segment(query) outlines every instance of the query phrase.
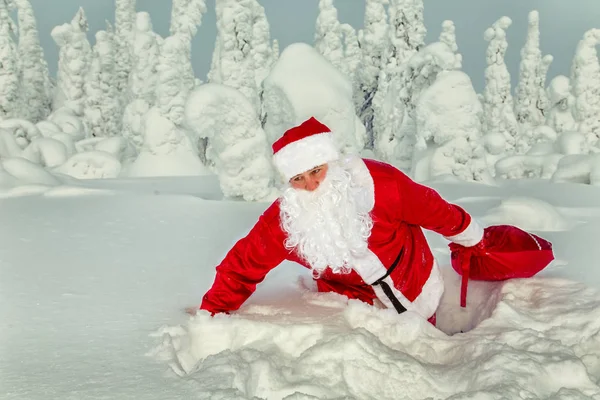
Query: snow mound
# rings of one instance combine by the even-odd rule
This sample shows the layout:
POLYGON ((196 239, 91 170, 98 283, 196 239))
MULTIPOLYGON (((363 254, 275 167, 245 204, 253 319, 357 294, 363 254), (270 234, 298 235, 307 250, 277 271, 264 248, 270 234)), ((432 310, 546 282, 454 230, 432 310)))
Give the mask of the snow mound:
POLYGON ((590 184, 593 185, 600 186, 600 154, 592 154, 588 155, 584 154, 572 154, 562 158, 558 164, 556 171, 550 179, 554 182, 566 182, 590 184))
POLYGON ((157 108, 152 108, 146 115, 143 122, 144 142, 141 150, 136 160, 124 170, 123 175, 133 177, 162 176, 181 176, 204 175, 210 174, 208 168, 203 165, 191 140, 185 131, 179 128, 168 119, 163 116, 157 108))
POLYGON ((35 163, 24 158, 16 157, 7 159, 1 161, 2 166, 6 172, 13 176, 22 184, 40 184, 50 186, 55 186, 61 183, 58 178, 53 175, 38 164, 35 163))
MULTIPOLYGON (((491 302, 490 316, 470 332, 448 336, 411 312, 398 315, 393 310, 379 309, 352 299, 344 308, 329 307, 328 312, 312 309, 305 313, 284 313, 257 318, 247 314, 209 316, 206 312, 199 312, 186 326, 166 327, 158 331, 164 340, 152 354, 167 360, 177 373, 188 376, 199 393, 226 394, 230 398, 357 398, 398 399, 398 393, 407 398, 446 398, 467 393, 475 399, 477 394, 494 398, 518 398, 525 392, 532 398, 546 398, 572 392, 581 397, 600 395, 595 380, 600 379, 600 344, 597 338, 600 331, 600 293, 581 284, 559 279, 532 278, 499 284, 491 302), (577 336, 565 335, 565 332, 578 332, 577 336), (473 370, 489 372, 473 374, 473 370)), ((304 297, 300 306, 309 307, 304 297)))
POLYGON ((86 151, 88 152, 77 153, 70 158, 63 164, 55 169, 54 171, 80 179, 118 178, 121 168, 121 164, 114 156, 109 153, 101 151, 86 151))
POLYGON ((287 130, 313 116, 325 124, 331 129, 338 144, 345 152, 356 152, 364 147, 365 137, 365 130, 355 114, 351 82, 327 60, 312 47, 303 43, 295 43, 286 48, 263 83, 263 113, 265 120, 264 129, 271 144, 287 130))
POLYGON ((482 219, 487 225, 497 225, 504 224, 513 225, 528 231, 565 231, 573 228, 574 222, 563 215, 552 205, 539 199, 522 197, 513 197, 502 201, 499 207, 489 211, 482 219))

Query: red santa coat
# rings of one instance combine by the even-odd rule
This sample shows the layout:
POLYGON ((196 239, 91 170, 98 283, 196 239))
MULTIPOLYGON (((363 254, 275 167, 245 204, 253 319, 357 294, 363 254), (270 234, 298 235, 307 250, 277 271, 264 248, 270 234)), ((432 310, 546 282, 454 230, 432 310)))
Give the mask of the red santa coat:
MULTIPOLYGON (((442 199, 436 191, 413 181, 393 166, 371 160, 356 158, 348 164, 354 179, 368 189, 373 227, 368 242, 369 253, 361 259, 356 259, 351 273, 343 274, 327 269, 316 281, 319 291, 333 291, 371 303, 378 297, 385 306, 398 309, 396 300, 407 310, 417 312, 427 319, 434 314, 443 292, 443 282, 439 271, 421 228, 432 230, 461 245, 472 246, 480 242, 484 231, 463 209, 442 199)), ((310 268, 298 253, 285 248, 286 232, 281 228, 279 199, 264 212, 248 235, 237 242, 216 269, 215 281, 209 291, 205 294, 200 308, 215 313, 237 310, 254 291, 269 271, 285 260, 294 261, 310 268)))

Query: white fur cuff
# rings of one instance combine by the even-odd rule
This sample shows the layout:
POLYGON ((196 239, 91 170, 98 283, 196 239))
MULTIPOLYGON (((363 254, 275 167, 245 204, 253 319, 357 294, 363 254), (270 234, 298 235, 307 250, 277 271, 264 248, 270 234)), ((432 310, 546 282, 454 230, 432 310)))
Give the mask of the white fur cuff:
POLYGON ((453 236, 445 237, 446 239, 465 247, 470 247, 474 246, 480 242, 483 238, 484 232, 483 228, 472 218, 470 223, 464 231, 458 234, 453 236))
POLYGON ((339 159, 339 154, 333 140, 331 132, 326 132, 309 136, 295 142, 290 143, 274 154, 273 161, 276 167, 284 177, 286 181, 297 175, 307 171, 315 167, 339 159))

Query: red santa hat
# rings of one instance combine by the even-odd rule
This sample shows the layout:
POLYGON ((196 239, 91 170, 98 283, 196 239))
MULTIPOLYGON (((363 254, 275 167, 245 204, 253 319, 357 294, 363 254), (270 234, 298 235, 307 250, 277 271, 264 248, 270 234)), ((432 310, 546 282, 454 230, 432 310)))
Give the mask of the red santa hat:
POLYGON ((273 161, 276 167, 286 180, 320 165, 339 159, 339 154, 334 142, 332 133, 328 127, 312 117, 301 124, 286 131, 283 136, 273 143, 272 147, 273 151, 273 161))

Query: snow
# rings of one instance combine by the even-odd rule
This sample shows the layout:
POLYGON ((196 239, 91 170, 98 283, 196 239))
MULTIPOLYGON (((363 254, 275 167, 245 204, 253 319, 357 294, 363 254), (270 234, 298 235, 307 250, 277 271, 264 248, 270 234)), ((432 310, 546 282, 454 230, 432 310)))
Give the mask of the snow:
POLYGON ((144 133, 144 143, 137 158, 123 172, 124 176, 134 177, 180 175, 202 175, 210 173, 200 160, 186 131, 177 127, 174 123, 162 115, 158 108, 154 107, 146 113, 142 129, 144 133))
POLYGON ((347 78, 313 48, 307 44, 295 43, 286 48, 263 83, 263 111, 266 116, 264 129, 270 142, 274 142, 288 129, 299 124, 313 116, 331 129, 338 144, 344 152, 358 152, 364 145, 364 126, 357 124, 352 95, 352 85, 347 78), (363 128, 357 131, 357 127, 363 128))
POLYGON ((271 159, 271 150, 267 142, 266 134, 262 128, 258 116, 249 100, 240 92, 225 85, 210 83, 201 86, 193 91, 186 102, 185 115, 186 124, 201 138, 207 138, 211 145, 211 149, 222 192, 228 197, 242 197, 247 201, 263 201, 276 198, 277 192, 274 187, 275 174, 271 159))
POLYGON ((222 200, 216 176, 72 181, 58 186, 30 185, 3 192, 0 210, 0 268, 4 283, 0 288, 1 347, 0 370, 3 397, 35 399, 168 398, 235 398, 294 399, 331 398, 426 398, 600 398, 600 275, 595 267, 600 254, 595 235, 600 227, 600 191, 592 186, 531 180, 500 182, 498 186, 443 182, 434 185, 446 199, 461 205, 483 222, 511 223, 528 228, 553 242, 557 260, 536 278, 499 283, 471 282, 467 310, 459 310, 459 278, 449 266, 447 241, 427 231, 428 240, 443 270, 447 287, 438 316, 439 330, 409 312, 401 315, 332 294, 317 294, 307 270, 289 262, 273 270, 238 313, 211 318, 203 312, 190 318, 181 309, 197 303, 213 281, 214 268, 234 242, 245 234, 268 204, 222 200))

